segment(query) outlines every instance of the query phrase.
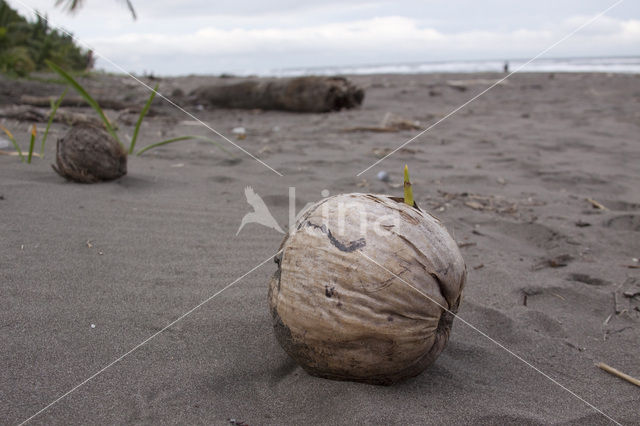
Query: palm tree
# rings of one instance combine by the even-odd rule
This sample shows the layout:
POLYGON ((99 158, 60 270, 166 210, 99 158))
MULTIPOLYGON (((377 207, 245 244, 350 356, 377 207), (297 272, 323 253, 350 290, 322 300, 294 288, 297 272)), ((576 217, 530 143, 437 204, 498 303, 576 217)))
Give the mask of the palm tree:
MULTIPOLYGON (((62 7, 70 12, 74 12, 75 11, 82 6, 85 0, 56 0, 56 6, 62 5, 62 7)), ((133 18, 136 19, 137 17, 136 13, 130 0, 119 0, 125 3, 129 10, 133 18)))

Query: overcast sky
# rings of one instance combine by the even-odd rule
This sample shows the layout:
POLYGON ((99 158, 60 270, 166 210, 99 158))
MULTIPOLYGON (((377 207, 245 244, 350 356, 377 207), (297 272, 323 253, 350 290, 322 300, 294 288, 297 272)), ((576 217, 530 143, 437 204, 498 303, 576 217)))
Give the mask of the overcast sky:
MULTIPOLYGON (((132 0, 139 18, 135 22, 121 0, 86 0, 85 6, 72 16, 54 7, 55 0, 7 0, 25 16, 33 17, 30 8, 46 13, 52 24, 61 26, 128 71, 140 73, 144 71, 162 75, 233 72, 263 72, 282 68, 489 59, 526 59, 533 56, 615 2, 595 0, 426 0, 422 1, 330 0, 312 2, 301 0, 132 0)), ((640 56, 640 0, 625 0, 599 20, 547 53, 544 57, 640 56)), ((114 70, 105 60, 98 60, 97 67, 114 70)))

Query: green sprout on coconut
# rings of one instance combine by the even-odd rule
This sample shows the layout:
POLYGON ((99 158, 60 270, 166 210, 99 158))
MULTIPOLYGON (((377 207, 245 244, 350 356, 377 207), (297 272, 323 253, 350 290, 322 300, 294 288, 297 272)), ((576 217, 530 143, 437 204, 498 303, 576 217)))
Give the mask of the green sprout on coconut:
POLYGON ((411 182, 410 182, 408 166, 405 164, 404 171, 404 203, 412 207, 415 207, 415 202, 413 197, 412 186, 411 182))

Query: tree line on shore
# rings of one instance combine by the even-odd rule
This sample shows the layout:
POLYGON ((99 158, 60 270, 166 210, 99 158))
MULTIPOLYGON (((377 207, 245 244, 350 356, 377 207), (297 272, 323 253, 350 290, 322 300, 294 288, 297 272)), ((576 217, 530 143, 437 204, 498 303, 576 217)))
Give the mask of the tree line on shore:
POLYGON ((0 72, 11 75, 25 76, 32 72, 48 69, 46 61, 52 61, 68 70, 79 71, 91 69, 93 65, 93 57, 92 52, 77 45, 71 35, 49 26, 47 20, 37 15, 35 20, 29 21, 8 5, 6 1, 0 0, 0 72))

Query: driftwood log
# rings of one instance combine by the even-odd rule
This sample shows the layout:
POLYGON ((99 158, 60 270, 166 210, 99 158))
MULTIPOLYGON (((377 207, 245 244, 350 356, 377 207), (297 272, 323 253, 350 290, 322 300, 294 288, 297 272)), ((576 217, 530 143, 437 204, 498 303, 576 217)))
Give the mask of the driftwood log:
POLYGON ((466 266, 456 243, 438 219, 393 197, 369 194, 342 194, 322 200, 305 210, 285 238, 276 261, 278 268, 269 285, 269 301, 276 337, 285 351, 310 374, 330 379, 347 380, 386 385, 417 375, 434 362, 447 343, 454 316, 459 306, 466 277, 466 266))
POLYGON ((26 106, 11 106, 9 107, 0 109, 0 118, 5 118, 14 119, 20 121, 43 122, 47 121, 47 116, 45 111, 26 106))
MULTIPOLYGON (((43 122, 47 122, 50 115, 50 109, 37 108, 23 105, 18 105, 0 109, 0 118, 8 118, 20 121, 43 122)), ((69 125, 88 124, 102 126, 102 121, 96 117, 63 109, 58 109, 52 121, 69 125)))
POLYGON ((250 80, 232 84, 200 87, 193 92, 190 97, 191 102, 221 108, 280 110, 296 112, 327 112, 353 108, 361 105, 364 98, 364 90, 356 86, 344 77, 328 77, 308 76, 310 77, 288 78, 272 80, 250 80))
MULTIPOLYGON (((50 96, 40 96, 22 95, 20 98, 20 104, 41 107, 50 107, 52 101, 55 102, 58 97, 50 96)), ((101 98, 96 100, 102 109, 124 110, 125 109, 140 110, 140 105, 126 104, 114 99, 109 99, 101 98)), ((62 101, 60 106, 67 107, 90 107, 85 100, 81 98, 65 97, 62 101)))
POLYGON ((103 128, 85 123, 71 128, 64 136, 57 141, 56 164, 51 166, 59 175, 67 179, 81 183, 91 183, 116 179, 127 173, 127 155, 122 146, 103 128))

